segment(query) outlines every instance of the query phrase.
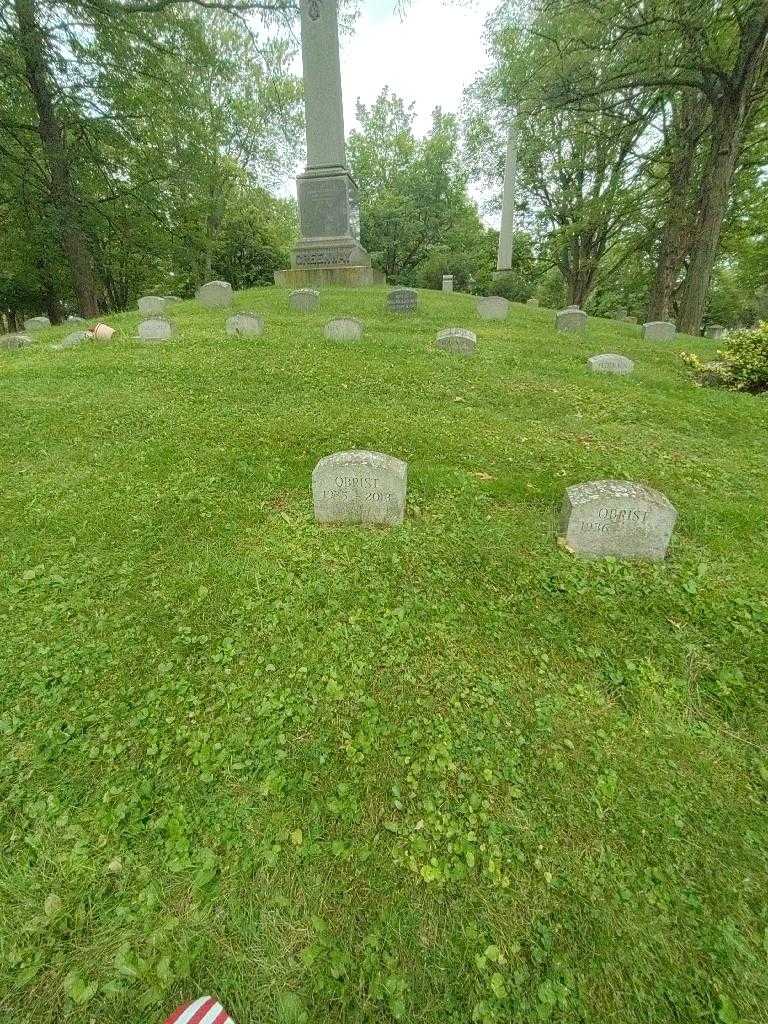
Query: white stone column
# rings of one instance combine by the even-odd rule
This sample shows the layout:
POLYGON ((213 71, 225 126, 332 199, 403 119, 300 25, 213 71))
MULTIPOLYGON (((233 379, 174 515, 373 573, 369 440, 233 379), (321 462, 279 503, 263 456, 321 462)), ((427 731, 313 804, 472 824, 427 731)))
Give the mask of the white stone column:
POLYGON ((511 270, 514 241, 514 223, 517 171, 517 117, 513 114, 509 129, 505 165, 502 216, 498 247, 497 272, 503 272, 511 270))
POLYGON ((305 100, 307 151, 307 170, 346 167, 345 144, 338 35, 337 0, 300 0, 303 77, 305 100))

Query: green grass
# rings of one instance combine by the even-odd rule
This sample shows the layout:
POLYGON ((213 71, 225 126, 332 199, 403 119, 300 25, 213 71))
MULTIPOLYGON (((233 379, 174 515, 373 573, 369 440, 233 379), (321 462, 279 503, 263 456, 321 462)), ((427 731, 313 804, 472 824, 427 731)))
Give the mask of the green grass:
POLYGON ((268 331, 261 340, 229 340, 222 330, 227 314, 186 303, 171 310, 180 332, 167 346, 131 342, 138 314, 110 318, 122 331, 114 343, 56 352, 48 344, 72 328, 42 331, 34 347, 0 354, 3 545, 0 561, 0 1021, 158 1023, 181 999, 217 993, 239 1024, 412 1021, 427 1024, 753 1022, 768 1021, 768 759, 766 725, 768 650, 768 402, 692 386, 678 355, 684 347, 711 354, 708 342, 645 343, 629 325, 591 319, 586 336, 556 335, 550 311, 514 306, 506 324, 478 322, 470 296, 422 293, 419 315, 403 319, 384 313, 384 291, 324 292, 320 311, 302 318, 286 310, 286 292, 267 289, 236 295, 236 307, 264 312, 268 331), (566 485, 607 476, 638 480, 664 491, 681 513, 668 562, 659 565, 576 561, 554 544, 555 516, 566 485), (314 526, 309 477, 319 457, 349 448, 378 449, 409 461, 407 524, 391 531, 314 526), (434 333, 451 323, 478 330, 479 353, 470 360, 434 350, 434 333), (326 342, 321 324, 341 312, 362 316, 367 332, 356 346, 326 342), (584 360, 606 350, 637 360, 631 377, 591 376, 584 360))

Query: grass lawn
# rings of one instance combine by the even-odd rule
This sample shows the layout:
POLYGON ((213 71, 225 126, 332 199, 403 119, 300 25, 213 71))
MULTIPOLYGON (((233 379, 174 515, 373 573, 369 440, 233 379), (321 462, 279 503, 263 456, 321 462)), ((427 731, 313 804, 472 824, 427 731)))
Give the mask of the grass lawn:
POLYGON ((265 338, 231 340, 222 331, 227 314, 187 302, 171 309, 179 334, 165 346, 133 343, 138 313, 109 318, 122 331, 113 343, 53 352, 49 344, 74 328, 41 331, 33 348, 0 352, 0 518, 0 1021, 158 1024, 182 999, 216 993, 239 1024, 409 1021, 422 1024, 751 1023, 768 1021, 768 401, 692 386, 678 355, 684 348, 711 355, 715 344, 691 339, 646 343, 630 325, 592 319, 584 336, 556 335, 551 311, 514 306, 507 323, 479 322, 470 296, 422 292, 416 317, 387 314, 382 290, 324 292, 320 310, 305 317, 289 312, 284 290, 238 293, 234 305, 266 315, 265 338), (658 565, 577 560, 555 546, 555 522, 566 485, 618 476, 663 490, 680 512, 668 562, 658 565), (409 463, 409 507, 405 526, 389 531, 314 526, 309 487, 318 458, 351 447, 385 451, 409 463), (434 350, 435 333, 449 324, 477 330, 479 352, 471 360, 434 350), (367 324, 362 343, 324 341, 322 323, 346 312, 367 324), (637 360, 630 377, 589 375, 586 357, 607 350, 637 360))

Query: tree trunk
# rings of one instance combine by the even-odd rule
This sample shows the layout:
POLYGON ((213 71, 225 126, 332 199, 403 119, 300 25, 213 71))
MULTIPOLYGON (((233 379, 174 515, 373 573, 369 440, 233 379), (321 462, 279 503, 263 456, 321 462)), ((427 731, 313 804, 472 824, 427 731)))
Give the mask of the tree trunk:
POLYGON ((88 240, 79 222, 78 202, 72 185, 70 160, 65 141, 65 134, 54 103, 50 72, 46 62, 44 34, 37 21, 36 0, 13 0, 18 23, 20 48, 24 58, 26 81, 32 95, 38 117, 38 131, 48 172, 50 192, 49 197, 55 231, 70 270, 81 313, 86 316, 98 315, 98 285, 93 269, 88 240))

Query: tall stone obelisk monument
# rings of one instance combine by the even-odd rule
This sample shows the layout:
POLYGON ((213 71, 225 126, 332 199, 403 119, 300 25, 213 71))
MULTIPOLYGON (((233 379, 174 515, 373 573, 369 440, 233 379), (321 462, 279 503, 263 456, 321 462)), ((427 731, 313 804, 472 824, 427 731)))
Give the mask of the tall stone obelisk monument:
POLYGON ((501 225, 499 236, 497 264, 497 274, 507 273, 511 270, 514 247, 514 222, 517 174, 517 126, 516 115, 513 114, 509 129, 506 154, 501 225))
POLYGON ((384 282, 384 276, 371 268, 370 257, 360 245, 357 188, 349 172, 346 161, 338 34, 337 0, 300 0, 302 55, 306 118, 307 162, 306 172, 297 178, 297 187, 301 238, 292 256, 292 270, 275 272, 275 283, 294 287, 328 285, 360 286, 384 282))

